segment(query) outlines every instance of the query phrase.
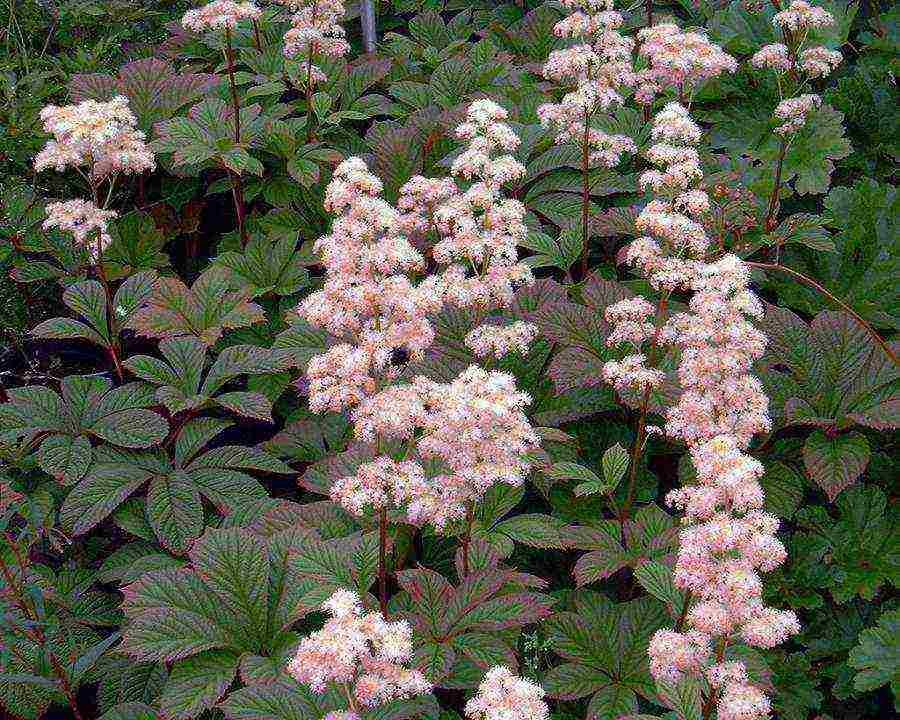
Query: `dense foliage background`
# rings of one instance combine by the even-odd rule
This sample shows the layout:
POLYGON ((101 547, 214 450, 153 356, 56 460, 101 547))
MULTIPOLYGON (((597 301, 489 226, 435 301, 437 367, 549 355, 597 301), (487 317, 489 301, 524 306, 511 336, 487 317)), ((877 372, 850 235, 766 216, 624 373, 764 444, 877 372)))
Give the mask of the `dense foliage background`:
MULTIPOLYGON (((532 575, 492 582, 490 588, 450 588, 451 600, 428 597, 421 588, 431 570, 456 587, 459 527, 442 534, 397 522, 391 526, 391 609, 427 618, 452 608, 462 616, 455 628, 416 632, 420 662, 438 682, 442 718, 456 717, 486 667, 504 661, 546 687, 555 717, 613 719, 623 708, 690 718, 688 711, 655 696, 645 657, 649 635, 679 615, 684 599, 670 582, 678 522, 661 498, 691 475, 681 448, 651 436, 631 487, 614 468, 615 449, 634 445, 635 414, 605 385, 585 381, 610 354, 604 343, 610 279, 638 292, 648 289, 616 265, 616 253, 635 233, 639 157, 591 171, 588 273, 582 272, 580 150, 554 143, 535 113, 556 91, 539 73, 549 51, 563 44, 550 30, 565 12, 556 2, 377 2, 378 52, 362 53, 357 9, 344 22, 353 51, 326 66, 328 78, 313 98, 296 89, 297 66, 282 56, 285 19, 268 7, 257 37, 249 25, 233 36, 245 135, 235 145, 224 120, 230 95, 219 37, 185 32, 179 22, 189 3, 111 0, 9 0, 1 12, 0 401, 0 520, 4 534, 0 583, 0 705, 14 717, 64 716, 137 718, 145 707, 162 707, 167 717, 318 718, 331 707, 280 694, 281 669, 298 637, 322 624, 314 608, 336 586, 372 589, 377 565, 377 528, 326 500, 330 483, 359 464, 346 416, 309 412, 302 381, 304 364, 325 342, 324 332, 293 322, 288 312, 322 280, 312 242, 329 228, 322 196, 337 160, 359 154, 383 181, 388 201, 411 175, 444 176, 458 144, 453 133, 469 101, 487 95, 506 108, 523 142, 516 155, 529 171, 513 190, 529 211, 528 261, 539 278, 508 313, 540 327, 529 352, 499 362, 533 398, 528 417, 544 430, 545 470, 535 470, 525 488, 497 487, 475 511, 473 555, 499 574, 510 568, 532 575), (76 175, 33 172, 32 159, 47 140, 38 114, 45 105, 124 93, 157 152, 158 170, 115 187, 113 242, 104 255, 105 274, 118 286, 114 312, 103 297, 72 289, 91 275, 70 237, 40 229, 46 202, 73 195, 76 175), (197 622, 252 591, 235 612, 243 624, 216 652, 232 660, 229 672, 190 646, 197 622), (158 303, 182 319, 150 332, 136 307, 153 292, 154 273, 180 279, 158 303), (241 178, 249 242, 241 246, 229 175, 241 178), (282 592, 303 609, 290 633, 275 632, 282 592), (127 655, 117 647, 123 622, 144 628, 127 655), (162 366, 156 386, 134 382, 140 362, 162 366), (228 350, 243 344, 281 350, 278 361, 228 350), (618 542, 621 506, 633 505, 627 550, 618 542), (11 428, 15 417, 26 417, 33 433, 21 439, 11 428), (201 337, 194 345, 153 340, 168 334, 201 337), (464 616, 489 603, 494 624, 464 616), (9 394, 21 386, 44 386, 43 394, 9 394), (125 361, 124 383, 110 360, 125 361)), ((744 653, 759 682, 771 685, 776 717, 785 720, 892 717, 900 693, 897 476, 897 367, 868 332, 890 342, 900 330, 897 84, 900 14, 892 2, 823 0, 837 21, 820 39, 845 59, 818 91, 825 100, 785 156, 779 223, 763 227, 779 149, 771 114, 778 97, 774 82, 744 62, 759 46, 776 40, 768 2, 653 2, 653 16, 707 28, 710 38, 741 61, 741 68, 702 85, 691 111, 706 130, 705 172, 722 246, 758 261, 783 263, 819 287, 781 271, 754 274, 755 289, 773 307, 762 323, 771 345, 758 370, 770 395, 777 427, 752 450, 765 465, 766 507, 780 517, 789 561, 766 578, 765 597, 799 612, 803 631, 780 648, 744 653)), ((419 370, 447 380, 468 363, 465 318, 448 314, 440 319, 438 342, 419 370)), ((615 112, 611 124, 646 148, 649 119, 633 103, 615 112)), ((647 24, 644 3, 625 11, 628 31, 647 24)))

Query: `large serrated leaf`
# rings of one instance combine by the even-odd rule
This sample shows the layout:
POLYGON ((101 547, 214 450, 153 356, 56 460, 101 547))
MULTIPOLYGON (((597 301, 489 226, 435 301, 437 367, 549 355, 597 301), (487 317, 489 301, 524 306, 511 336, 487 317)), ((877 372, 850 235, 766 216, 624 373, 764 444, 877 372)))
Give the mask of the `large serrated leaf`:
POLYGON ((165 717, 177 720, 187 720, 195 717, 205 710, 211 710, 221 698, 233 681, 237 671, 239 655, 231 650, 209 650, 193 657, 180 660, 174 664, 159 700, 160 707, 165 717))

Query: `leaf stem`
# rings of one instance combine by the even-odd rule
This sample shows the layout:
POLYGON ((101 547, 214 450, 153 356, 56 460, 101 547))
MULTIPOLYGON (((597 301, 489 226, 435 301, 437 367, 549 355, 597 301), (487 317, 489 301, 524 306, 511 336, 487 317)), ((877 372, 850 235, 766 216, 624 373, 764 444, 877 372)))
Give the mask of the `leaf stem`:
POLYGON ((474 504, 471 500, 467 502, 466 515, 466 527, 462 543, 462 550, 463 572, 464 577, 468 577, 469 573, 469 551, 474 515, 474 504))
POLYGON ((864 328, 892 361, 896 364, 900 365, 896 354, 892 349, 870 324, 864 319, 846 303, 834 295, 819 283, 805 275, 784 265, 779 264, 745 261, 748 266, 754 267, 766 270, 776 270, 788 274, 821 293, 832 302, 839 306, 850 315, 864 328))
POLYGON ((388 614, 387 607, 387 578, 386 561, 387 539, 387 511, 385 507, 382 507, 379 516, 379 564, 378 568, 379 586, 379 599, 381 612, 383 617, 387 618, 388 614))
MULTIPOLYGON (((241 141, 240 106, 234 74, 233 52, 230 29, 226 26, 225 31, 226 49, 225 53, 229 79, 230 90, 233 108, 234 140, 235 145, 239 145, 241 141)), ((244 204, 242 184, 238 175, 228 168, 229 175, 231 180, 232 192, 237 218, 238 226, 242 247, 247 244, 248 238, 244 220, 244 204)))

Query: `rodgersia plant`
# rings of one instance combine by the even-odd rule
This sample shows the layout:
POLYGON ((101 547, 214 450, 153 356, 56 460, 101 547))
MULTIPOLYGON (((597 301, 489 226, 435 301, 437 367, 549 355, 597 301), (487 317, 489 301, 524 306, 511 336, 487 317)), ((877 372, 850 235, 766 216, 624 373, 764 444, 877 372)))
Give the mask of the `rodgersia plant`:
POLYGON ((614 7, 610 1, 376 4, 383 43, 371 49, 354 5, 327 0, 220 1, 149 12, 147 3, 101 3, 83 13, 60 12, 43 28, 39 4, 17 4, 2 49, 0 162, 9 157, 0 200, 0 716, 31 720, 62 710, 77 720, 448 720, 646 720, 880 719, 891 714, 897 632, 893 429, 898 428, 897 197, 891 173, 895 12, 877 3, 725 2, 614 7), (28 155, 36 172, 16 177, 28 155))

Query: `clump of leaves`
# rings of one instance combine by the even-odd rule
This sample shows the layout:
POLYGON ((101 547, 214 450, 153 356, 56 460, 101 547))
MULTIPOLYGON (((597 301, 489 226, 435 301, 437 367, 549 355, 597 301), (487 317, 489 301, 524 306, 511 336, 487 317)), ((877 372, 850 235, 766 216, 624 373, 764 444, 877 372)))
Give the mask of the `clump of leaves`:
POLYGON ((93 450, 91 440, 100 440, 126 448, 148 448, 162 441, 168 433, 168 424, 164 418, 147 408, 155 404, 152 387, 142 382, 130 383, 116 387, 107 378, 100 376, 68 376, 61 381, 59 393, 44 386, 25 386, 8 391, 8 401, 0 406, 0 442, 20 441, 27 446, 37 446, 39 463, 45 471, 67 484, 75 483, 84 475, 91 463, 93 450))
POLYGON ((253 509, 268 497, 262 485, 245 471, 291 474, 290 468, 264 451, 236 445, 226 445, 202 452, 209 441, 228 427, 229 423, 208 418, 198 418, 185 424, 174 439, 171 456, 163 449, 158 448, 141 452, 122 450, 106 446, 97 447, 93 462, 67 496, 59 515, 63 526, 76 535, 84 534, 114 512, 130 496, 146 486, 145 517, 159 542, 173 553, 183 554, 203 531, 205 523, 204 499, 222 515, 253 509))
POLYGON ((152 292, 129 318, 128 327, 147 337, 162 339, 189 336, 198 338, 209 347, 215 344, 226 329, 242 328, 265 319, 265 313, 260 306, 249 301, 251 294, 248 290, 232 290, 231 272, 223 267, 212 266, 201 275, 190 288, 177 278, 166 277, 157 279, 152 292))

